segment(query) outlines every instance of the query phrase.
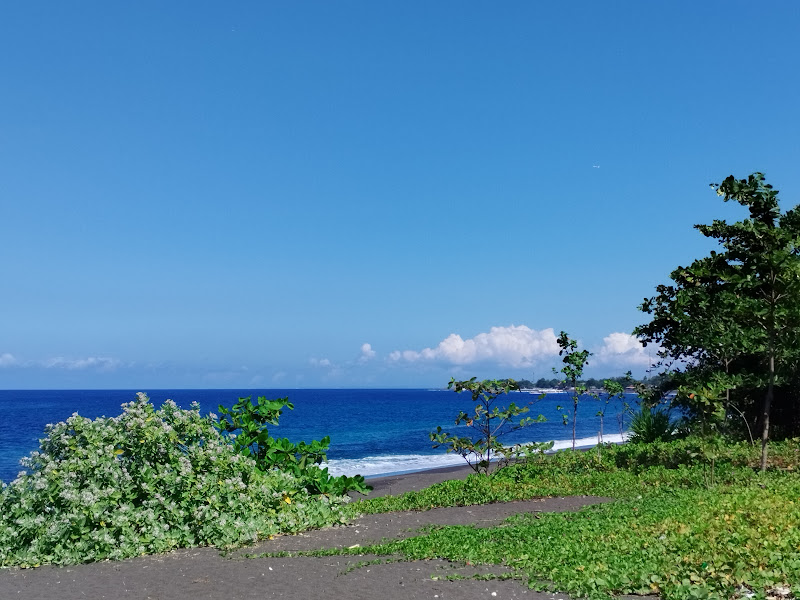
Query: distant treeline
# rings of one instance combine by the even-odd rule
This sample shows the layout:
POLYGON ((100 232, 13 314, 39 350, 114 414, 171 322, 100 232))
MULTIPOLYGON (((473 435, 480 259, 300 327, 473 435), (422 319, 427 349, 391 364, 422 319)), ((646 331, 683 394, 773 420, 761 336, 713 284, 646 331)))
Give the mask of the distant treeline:
MULTIPOLYGON (((618 382, 624 387, 639 384, 644 384, 648 386, 658 386, 661 376, 647 377, 642 380, 634 379, 628 376, 618 376, 600 379, 592 378, 578 381, 578 384, 584 386, 589 389, 598 389, 603 387, 603 382, 607 380, 618 382)), ((568 383, 563 380, 556 378, 549 379, 545 378, 540 378, 534 382, 526 379, 516 380, 520 389, 565 389, 568 383)))

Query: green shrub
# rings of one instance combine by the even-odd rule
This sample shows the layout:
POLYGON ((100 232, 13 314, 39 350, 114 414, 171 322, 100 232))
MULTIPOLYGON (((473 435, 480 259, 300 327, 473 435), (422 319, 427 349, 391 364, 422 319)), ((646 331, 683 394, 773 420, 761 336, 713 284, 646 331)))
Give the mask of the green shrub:
POLYGON ((214 427, 211 418, 201 417, 197 404, 184 411, 169 400, 157 411, 142 392, 135 401, 123 405, 123 412, 119 417, 90 420, 74 414, 64 422, 47 426, 45 438, 40 441, 40 450, 23 460, 24 471, 0 493, 0 566, 31 566, 47 563, 67 564, 161 552, 180 547, 203 545, 226 547, 251 542, 279 532, 295 532, 341 521, 343 498, 310 497, 303 483, 291 474, 257 469, 254 461, 240 455, 214 427))
POLYGON ((365 495, 369 489, 362 475, 334 477, 330 475, 327 468, 317 466, 328 458, 326 454, 331 440, 327 435, 321 440, 313 440, 310 444, 302 441, 294 443, 287 438, 274 438, 269 435, 267 425, 277 425, 283 408, 294 409, 287 397, 271 400, 259 396, 254 405, 250 397, 243 397, 229 410, 220 404, 219 411, 222 416, 215 426, 219 431, 227 433, 235 451, 254 460, 257 468, 264 472, 274 470, 290 473, 299 479, 310 493, 316 495, 340 496, 354 490, 365 495))
POLYGON ((648 443, 658 441, 667 441, 671 440, 676 429, 676 424, 672 422, 671 416, 669 411, 661 409, 642 406, 639 411, 634 413, 632 419, 630 426, 632 434, 628 442, 635 443, 648 443))
POLYGON ((614 451, 615 462, 618 467, 627 469, 638 470, 654 466, 662 466, 671 470, 681 465, 689 465, 696 462, 696 456, 700 451, 702 442, 697 438, 689 438, 682 440, 674 440, 667 442, 659 440, 648 443, 638 443, 622 445, 614 451))
MULTIPOLYGON (((673 469, 683 465, 701 464, 709 453, 710 440, 695 436, 691 436, 684 439, 675 439, 667 442, 657 441, 646 443, 620 445, 610 451, 617 467, 636 471, 655 466, 662 466, 668 469, 673 469)), ((759 449, 748 442, 725 442, 721 441, 714 446, 715 461, 719 464, 726 464, 737 467, 754 467, 758 465, 759 449)), ((800 459, 800 445, 797 440, 774 442, 774 464, 790 470, 795 469, 800 459)))
POLYGON ((800 467, 800 438, 792 438, 784 440, 770 442, 770 461, 773 466, 788 471, 797 471, 800 467))

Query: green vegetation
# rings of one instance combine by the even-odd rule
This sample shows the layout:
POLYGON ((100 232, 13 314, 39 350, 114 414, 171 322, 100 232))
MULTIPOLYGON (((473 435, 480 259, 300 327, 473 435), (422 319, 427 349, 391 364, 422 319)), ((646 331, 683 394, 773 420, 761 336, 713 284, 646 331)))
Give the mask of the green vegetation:
POLYGON ((657 286, 657 296, 644 300, 640 310, 652 316, 651 321, 636 328, 634 333, 645 343, 659 343, 662 365, 670 381, 666 385, 679 391, 678 401, 696 417, 695 425, 707 433, 716 431, 743 436, 740 427, 743 422, 761 438, 761 470, 767 469, 768 440, 800 434, 800 412, 797 400, 800 389, 800 335, 800 213, 797 207, 781 214, 776 190, 766 183, 763 173, 755 173, 740 181, 731 176, 712 186, 723 201, 734 201, 749 209, 749 218, 730 224, 723 220, 695 227, 704 235, 719 242, 720 250, 673 271, 670 276, 672 284, 657 286))
MULTIPOLYGON (((617 376, 606 379, 589 378, 585 379, 579 379, 578 383, 588 389, 599 389, 603 387, 604 381, 613 381, 622 384, 623 387, 637 383, 652 384, 656 381, 656 378, 645 378, 641 381, 631 378, 630 374, 621 376, 617 376)), ((549 379, 541 377, 534 382, 526 379, 517 380, 520 389, 540 389, 551 388, 558 389, 563 387, 564 383, 564 379, 554 378, 549 379)))
POLYGON ((342 522, 345 497, 337 495, 311 495, 309 478, 285 470, 269 469, 238 453, 236 447, 216 429, 212 418, 200 416, 198 405, 184 411, 168 400, 157 411, 143 393, 135 401, 123 405, 123 413, 119 417, 90 420, 75 414, 64 422, 49 426, 37 452, 22 461, 28 471, 0 490, 0 566, 35 566, 48 563, 65 564, 131 557, 142 554, 162 552, 181 547, 210 545, 228 547, 252 542, 274 534, 296 532, 342 522))
MULTIPOLYGON (((600 408, 596 414, 600 419, 599 442, 603 443, 605 416, 609 404, 614 398, 624 399, 624 395, 625 389, 622 383, 614 379, 607 379, 602 382, 602 391, 594 391, 590 390, 590 395, 600 403, 600 408)), ((626 374, 624 382, 629 384, 631 380, 631 371, 626 374)), ((627 408, 627 403, 623 403, 623 413, 627 408)), ((619 415, 621 420, 623 415, 619 415)), ((620 427, 621 431, 624 428, 620 427)))
POLYGON ((277 470, 291 474, 300 480, 312 495, 319 494, 341 496, 351 491, 367 493, 368 488, 363 477, 359 475, 351 477, 344 476, 334 477, 329 474, 327 468, 319 468, 319 464, 328 459, 326 454, 330 441, 328 436, 308 444, 304 442, 294 443, 286 438, 275 439, 269 435, 267 425, 277 425, 283 408, 294 409, 287 397, 274 400, 259 397, 255 406, 250 397, 242 398, 230 409, 219 406, 221 419, 213 424, 218 430, 229 434, 235 451, 255 461, 256 467, 263 472, 277 470))
POLYGON ((630 425, 631 435, 629 441, 636 443, 647 443, 659 441, 669 441, 673 436, 676 429, 676 425, 672 420, 669 410, 659 407, 650 407, 642 405, 637 412, 633 413, 630 425))
POLYGON ((466 381, 451 380, 447 387, 458 393, 469 391, 476 405, 472 414, 461 411, 455 419, 456 427, 463 424, 475 432, 473 436, 457 436, 442 430, 441 426, 429 434, 434 448, 445 446, 448 452, 459 454, 476 473, 488 474, 492 466, 499 468, 513 460, 534 452, 539 452, 552 448, 552 444, 531 444, 506 447, 500 442, 500 438, 511 432, 545 420, 541 414, 538 418, 524 418, 516 420, 519 416, 529 412, 529 408, 512 403, 507 407, 500 407, 495 404, 498 397, 519 388, 514 380, 491 380, 477 381, 475 377, 466 381))
MULTIPOLYGON (((582 377, 584 368, 588 363, 588 358, 591 354, 587 349, 579 349, 577 341, 570 339, 566 332, 561 331, 557 341, 560 348, 559 354, 562 358, 564 365, 560 371, 565 378, 562 383, 570 393, 573 402, 571 418, 572 428, 572 449, 575 450, 576 440, 576 434, 577 412, 580 396, 586 392, 586 387, 579 383, 582 377)), ((562 413, 565 426, 570 420, 569 413, 562 413)), ((560 411, 562 407, 557 407, 560 411)))
POLYGON ((797 439, 773 444, 773 459, 782 468, 758 473, 759 449, 746 443, 720 445, 716 459, 717 477, 713 484, 708 476, 708 463, 703 457, 704 439, 691 438, 677 441, 605 447, 603 453, 566 451, 513 464, 487 477, 471 476, 466 481, 448 481, 422 491, 354 503, 346 510, 367 513, 525 499, 535 497, 586 494, 616 498, 615 502, 589 507, 576 513, 539 513, 515 516, 499 527, 485 529, 461 526, 432 527, 419 537, 336 553, 399 555, 408 560, 440 558, 477 564, 503 564, 514 569, 517 576, 535 589, 554 590, 597 599, 620 594, 660 594, 664 600, 694 598, 764 598, 769 590, 785 586, 800 594, 800 481, 794 472, 800 465, 800 444, 797 439))

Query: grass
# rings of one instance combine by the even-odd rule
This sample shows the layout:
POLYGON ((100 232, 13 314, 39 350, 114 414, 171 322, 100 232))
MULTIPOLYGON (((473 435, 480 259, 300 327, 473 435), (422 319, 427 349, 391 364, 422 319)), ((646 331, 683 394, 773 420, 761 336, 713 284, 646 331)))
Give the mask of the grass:
POLYGON ((589 494, 616 498, 617 502, 589 507, 577 513, 518 515, 498 527, 485 529, 468 526, 432 527, 418 537, 335 553, 394 555, 408 560, 437 558, 481 564, 505 564, 534 589, 562 591, 578 597, 605 598, 620 594, 659 594, 664 600, 694 598, 766 598, 773 589, 787 586, 800 598, 800 479, 796 473, 800 448, 796 440, 773 445, 772 456, 780 467, 762 475, 752 468, 757 453, 745 445, 728 445, 715 458, 715 475, 710 478, 710 462, 697 453, 691 441, 603 449, 601 453, 562 452, 553 457, 508 467, 489 477, 474 475, 463 481, 449 481, 421 491, 354 503, 347 508, 354 514, 474 504, 559 495, 589 494))

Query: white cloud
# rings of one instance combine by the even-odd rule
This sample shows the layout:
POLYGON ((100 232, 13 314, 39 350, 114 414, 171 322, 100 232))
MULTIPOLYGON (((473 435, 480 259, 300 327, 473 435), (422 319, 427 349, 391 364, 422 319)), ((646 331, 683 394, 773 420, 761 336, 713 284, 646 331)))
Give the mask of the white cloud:
POLYGON ((325 368, 327 367, 331 367, 332 365, 331 361, 327 358, 318 359, 316 358, 311 358, 309 361, 312 366, 325 368))
POLYGON ((119 360, 107 357, 91 357, 76 359, 68 359, 61 357, 56 357, 43 361, 42 365, 46 368, 50 368, 72 370, 96 369, 100 371, 112 371, 121 365, 119 360))
POLYGON ((371 344, 367 343, 363 343, 361 347, 361 353, 358 362, 363 363, 367 362, 372 359, 376 356, 376 352, 372 349, 371 344))
POLYGON ((5 367, 9 367, 17 365, 18 363, 17 359, 13 355, 9 353, 0 354, 0 368, 5 367))
POLYGON ((615 332, 603 338, 603 345, 594 352, 594 362, 601 364, 608 364, 621 366, 642 367, 649 367, 656 356, 657 348, 649 345, 646 350, 637 338, 627 333, 615 332))
POLYGON ((492 327, 488 333, 481 333, 472 338, 464 340, 460 335, 453 333, 443 340, 434 348, 426 348, 420 351, 409 350, 392 352, 389 357, 390 362, 403 362, 439 361, 457 365, 465 365, 477 363, 491 363, 516 368, 530 367, 539 360, 558 355, 557 339, 552 328, 537 331, 524 326, 512 326, 506 327, 492 327))

